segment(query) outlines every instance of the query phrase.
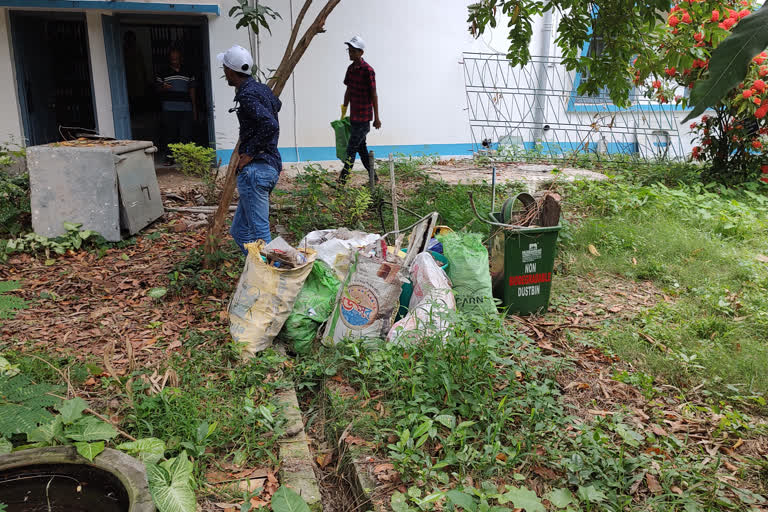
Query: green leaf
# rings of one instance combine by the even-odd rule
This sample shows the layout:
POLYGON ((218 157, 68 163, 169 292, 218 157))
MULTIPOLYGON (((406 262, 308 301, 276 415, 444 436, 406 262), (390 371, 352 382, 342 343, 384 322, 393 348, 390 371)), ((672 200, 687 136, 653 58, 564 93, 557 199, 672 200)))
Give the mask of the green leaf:
POLYGON ((546 512, 545 508, 536 494, 536 493, 526 488, 521 488, 511 487, 508 492, 504 493, 504 497, 512 501, 515 508, 521 508, 528 512, 546 512))
POLYGON ((311 512, 305 501, 294 491, 284 486, 281 486, 272 497, 271 502, 272 512, 311 512))
POLYGON ((192 463, 188 460, 186 452, 182 452, 179 456, 159 464, 147 464, 147 474, 150 491, 159 512, 195 512, 197 506, 194 491, 192 487, 192 463))
POLYGON ((472 496, 463 492, 456 490, 451 490, 446 493, 446 497, 448 498, 449 502, 455 505, 460 507, 469 512, 474 512, 477 507, 475 502, 472 496))
POLYGON ((14 434, 28 433, 36 429, 38 425, 49 422, 53 417, 49 412, 41 408, 31 408, 16 404, 4 404, 0 406, 0 435, 8 437, 14 434))
POLYGON ((117 436, 117 430, 111 425, 94 417, 89 417, 80 418, 70 427, 65 432, 65 436, 74 441, 83 441, 88 442, 100 440, 109 440, 117 436))
POLYGON ((62 223, 62 224, 66 231, 78 231, 79 229, 82 225, 82 223, 78 223, 66 222, 66 221, 62 223))
POLYGON ((163 458, 166 446, 164 441, 156 438, 143 438, 136 441, 123 443, 115 447, 129 454, 137 458, 146 464, 154 464, 163 458))
POLYGON ((558 488, 551 491, 544 497, 549 501, 557 508, 564 508, 571 504, 575 504, 574 498, 572 494, 568 489, 562 488, 558 488))
POLYGON ((61 438, 63 434, 63 426, 61 416, 59 415, 54 418, 51 422, 40 426, 36 429, 26 434, 28 442, 41 442, 46 444, 50 444, 57 438, 61 438))
POLYGON ((455 416, 451 415, 439 415, 435 416, 434 420, 440 423, 446 427, 450 429, 454 428, 456 424, 456 420, 455 416))
POLYGON ((393 511, 394 512, 408 512, 411 510, 407 503, 407 499, 405 495, 397 491, 391 496, 390 505, 393 511))
POLYGON ((683 123, 702 114, 706 109, 717 103, 746 76, 751 59, 768 47, 768 32, 765 28, 768 24, 768 3, 764 3, 761 8, 742 19, 733 29, 730 35, 724 39, 712 53, 709 65, 710 78, 706 80, 698 80, 691 93, 691 102, 696 108, 682 121, 683 123))
POLYGON ((78 397, 72 399, 63 401, 56 409, 61 413, 61 417, 64 424, 69 425, 82 417, 82 411, 88 407, 88 403, 78 397))
POLYGON ((3 437, 0 437, 0 455, 11 453, 13 446, 11 442, 3 437))
POLYGON ((592 503, 597 503, 605 501, 607 499, 606 495, 602 492, 598 490, 592 485, 585 487, 581 485, 578 489, 577 494, 580 499, 592 503))
POLYGON ((93 461, 95 457, 105 450, 105 445, 103 441, 91 443, 85 442, 79 442, 73 443, 76 449, 79 454, 90 461, 93 461))
POLYGON ((147 295, 151 298, 155 299, 159 299, 166 295, 167 291, 167 289, 163 287, 154 287, 147 292, 147 295))
POLYGON ((623 424, 619 424, 615 426, 615 432, 621 436, 625 443, 633 447, 638 447, 644 439, 642 435, 636 432, 623 424))

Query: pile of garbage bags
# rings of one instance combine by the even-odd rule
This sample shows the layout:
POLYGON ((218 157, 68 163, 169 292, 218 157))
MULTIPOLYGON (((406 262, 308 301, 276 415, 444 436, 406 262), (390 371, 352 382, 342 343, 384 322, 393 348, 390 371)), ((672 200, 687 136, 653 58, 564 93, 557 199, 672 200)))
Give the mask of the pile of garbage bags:
POLYGON ((439 334, 450 328, 450 311, 485 315, 496 314, 488 263, 488 255, 479 234, 432 229, 428 236, 422 231, 413 233, 424 237, 424 243, 408 245, 416 257, 387 244, 381 235, 342 229, 311 231, 294 248, 280 237, 267 244, 261 241, 245 245, 248 251, 245 266, 229 305, 230 333, 246 358, 270 346, 276 338, 288 344, 299 354, 308 352, 320 333, 323 344, 334 344, 346 338, 376 338, 398 343, 413 343, 425 335, 439 334))

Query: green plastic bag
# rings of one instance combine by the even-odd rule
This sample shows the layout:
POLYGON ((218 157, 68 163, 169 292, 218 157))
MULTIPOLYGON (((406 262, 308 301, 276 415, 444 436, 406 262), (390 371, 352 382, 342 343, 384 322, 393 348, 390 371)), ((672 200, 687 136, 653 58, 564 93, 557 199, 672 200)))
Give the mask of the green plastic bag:
POLYGON ((496 308, 492 293, 492 284, 489 267, 489 258, 488 253, 482 242, 482 235, 475 233, 450 233, 436 237, 443 245, 443 254, 450 263, 447 269, 447 273, 452 282, 458 310, 465 313, 482 314, 496 314, 496 308))
POLYGON ((316 260, 311 271, 298 295, 292 311, 288 317, 282 330, 281 338, 291 343, 298 354, 304 354, 309 351, 318 329, 323 322, 331 315, 340 283, 332 268, 320 260, 316 260))
POLYGON ((336 148, 336 157, 343 161, 347 159, 347 148, 351 130, 351 124, 349 116, 339 120, 335 120, 330 123, 335 132, 336 148))

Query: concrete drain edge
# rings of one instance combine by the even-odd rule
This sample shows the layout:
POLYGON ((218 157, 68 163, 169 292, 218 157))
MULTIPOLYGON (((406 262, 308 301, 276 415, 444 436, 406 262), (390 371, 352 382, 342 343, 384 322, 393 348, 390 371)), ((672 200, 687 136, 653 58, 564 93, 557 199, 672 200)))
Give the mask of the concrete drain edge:
POLYGON ((296 394, 294 388, 289 388, 277 393, 277 403, 282 406, 282 412, 287 421, 286 426, 287 435, 278 441, 280 462, 280 483, 292 489, 304 499, 312 512, 322 512, 321 496, 318 483, 316 479, 313 467, 313 462, 296 394))

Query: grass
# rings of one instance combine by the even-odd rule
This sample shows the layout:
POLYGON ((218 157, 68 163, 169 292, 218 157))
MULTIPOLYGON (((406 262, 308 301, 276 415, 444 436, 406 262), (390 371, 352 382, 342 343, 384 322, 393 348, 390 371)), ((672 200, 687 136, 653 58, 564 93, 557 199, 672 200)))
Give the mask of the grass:
MULTIPOLYGON (((629 409, 585 422, 563 398, 555 376, 573 366, 567 359, 543 355, 532 341, 497 319, 482 319, 456 315, 446 335, 424 336, 416 344, 401 346, 392 343, 351 340, 321 350, 298 365, 296 378, 308 389, 306 396, 319 396, 322 403, 314 405, 325 411, 325 429, 337 437, 346 433, 392 463, 408 492, 396 492, 385 501, 396 511, 439 510, 459 506, 466 510, 544 509, 543 499, 575 505, 571 510, 613 511, 618 510, 736 510, 755 499, 753 490, 764 492, 759 483, 760 466, 743 465, 743 477, 753 483, 748 486, 740 485, 737 492, 716 478, 721 462, 715 462, 696 445, 677 435, 655 435, 649 424, 663 425, 664 413, 661 403, 647 409, 651 416, 643 426, 629 409), (664 492, 646 488, 649 478, 664 492)), ((748 435, 741 429, 752 424, 748 417, 727 409, 733 421, 724 425, 724 434, 748 435)), ((650 387, 646 379, 625 374, 619 378, 650 387)))
POLYGON ((187 449, 190 454, 211 462, 232 459, 237 464, 263 465, 278 464, 276 442, 282 432, 283 422, 276 405, 272 400, 275 391, 288 384, 281 376, 281 369, 286 359, 270 349, 247 363, 241 363, 235 347, 226 342, 227 332, 191 332, 184 344, 186 352, 171 357, 166 366, 177 377, 158 393, 150 392, 139 371, 133 375, 131 390, 127 397, 129 405, 123 424, 124 429, 136 437, 155 437, 166 440, 170 450, 187 449), (209 436, 198 436, 198 430, 204 424, 213 427, 209 436))
POLYGON ((572 239, 562 259, 570 261, 563 277, 555 281, 555 294, 573 294, 575 285, 583 276, 596 273, 607 275, 616 274, 629 279, 651 281, 672 298, 671 302, 661 302, 629 323, 616 325, 591 337, 592 341, 608 347, 620 357, 679 387, 690 388, 703 384, 710 391, 749 396, 764 395, 768 390, 768 307, 768 266, 757 259, 768 251, 768 199, 747 189, 734 191, 710 190, 700 186, 683 186, 673 189, 660 185, 636 186, 620 181, 603 184, 578 184, 566 190, 567 210, 577 219, 578 227, 572 230, 572 239), (670 348, 668 352, 660 352, 641 338, 642 333, 670 348), (590 245, 597 249, 598 257, 587 251, 590 245))

